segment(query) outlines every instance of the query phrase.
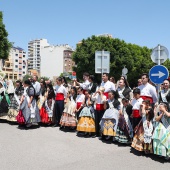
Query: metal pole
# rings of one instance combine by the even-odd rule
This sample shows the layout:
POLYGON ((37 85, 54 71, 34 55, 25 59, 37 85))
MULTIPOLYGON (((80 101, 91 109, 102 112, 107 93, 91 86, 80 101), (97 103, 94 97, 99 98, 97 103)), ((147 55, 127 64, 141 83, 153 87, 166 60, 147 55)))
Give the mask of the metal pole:
MULTIPOLYGON (((158 44, 158 65, 160 65, 160 44, 158 44)), ((159 98, 160 86, 160 84, 158 84, 158 100, 159 98)))
POLYGON ((102 81, 103 69, 103 64, 102 63, 104 55, 104 50, 102 50, 101 59, 101 83, 102 81))

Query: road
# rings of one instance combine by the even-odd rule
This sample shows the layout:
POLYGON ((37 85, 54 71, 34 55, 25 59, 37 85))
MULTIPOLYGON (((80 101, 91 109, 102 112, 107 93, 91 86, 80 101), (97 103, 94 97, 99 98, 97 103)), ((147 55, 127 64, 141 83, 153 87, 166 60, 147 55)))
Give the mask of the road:
POLYGON ((111 143, 111 141, 105 142, 101 141, 97 138, 87 138, 77 137, 75 132, 62 131, 57 127, 44 127, 36 128, 28 130, 22 129, 18 129, 18 126, 13 124, 12 125, 5 122, 0 122, 0 169, 3 170, 67 170, 69 169, 80 170, 102 170, 117 169, 122 170, 135 169, 139 170, 144 168, 157 170, 158 169, 170 169, 170 162, 163 161, 164 159, 154 155, 150 156, 146 156, 142 153, 132 150, 130 146, 127 146, 116 144, 111 143))

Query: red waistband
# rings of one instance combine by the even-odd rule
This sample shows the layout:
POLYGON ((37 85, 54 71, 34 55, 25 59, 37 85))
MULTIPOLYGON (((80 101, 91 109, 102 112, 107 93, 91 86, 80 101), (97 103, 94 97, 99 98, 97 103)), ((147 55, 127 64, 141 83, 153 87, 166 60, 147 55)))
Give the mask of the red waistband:
POLYGON ((139 113, 139 110, 133 110, 132 113, 134 118, 136 118, 141 117, 139 113))
POLYGON ((105 95, 108 100, 108 92, 104 92, 103 94, 105 95))
POLYGON ((77 109, 79 109, 82 104, 82 102, 77 102, 77 109))
POLYGON ((64 94, 62 93, 57 93, 56 96, 55 100, 64 100, 64 94))
POLYGON ((149 100, 151 104, 152 102, 153 104, 153 100, 152 97, 148 96, 139 96, 144 100, 149 100))
POLYGON ((96 104, 96 110, 101 111, 99 110, 104 110, 104 104, 96 104))

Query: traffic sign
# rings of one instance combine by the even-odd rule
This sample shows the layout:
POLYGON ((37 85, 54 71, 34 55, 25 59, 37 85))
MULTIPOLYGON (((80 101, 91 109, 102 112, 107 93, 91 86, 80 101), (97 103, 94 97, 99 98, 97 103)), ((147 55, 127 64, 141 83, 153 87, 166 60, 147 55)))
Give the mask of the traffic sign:
POLYGON ((167 68, 165 66, 161 65, 157 65, 153 67, 152 67, 149 72, 149 77, 152 82, 156 84, 162 84, 164 80, 168 78, 169 74, 169 72, 167 68))
POLYGON ((96 51, 95 54, 95 73, 110 73, 110 52, 108 51, 104 51, 105 50, 101 51, 96 51))
POLYGON ((151 58, 153 62, 159 65, 165 62, 167 59, 169 55, 168 49, 166 47, 159 45, 152 50, 151 58))

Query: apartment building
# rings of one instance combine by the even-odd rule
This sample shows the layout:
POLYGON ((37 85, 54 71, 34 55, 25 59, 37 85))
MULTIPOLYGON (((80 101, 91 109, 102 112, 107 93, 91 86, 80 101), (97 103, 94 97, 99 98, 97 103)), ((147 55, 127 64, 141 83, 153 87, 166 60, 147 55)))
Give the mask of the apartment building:
POLYGON ((47 39, 37 39, 30 41, 28 44, 28 72, 32 72, 30 71, 35 70, 40 74, 41 66, 41 49, 45 46, 49 46, 48 41, 47 43, 47 39))
POLYGON ((12 47, 10 51, 8 59, 4 60, 1 60, 1 65, 3 73, 7 74, 6 75, 6 78, 9 79, 15 80, 20 79, 22 79, 27 73, 27 64, 26 53, 23 48, 17 47, 12 47))

